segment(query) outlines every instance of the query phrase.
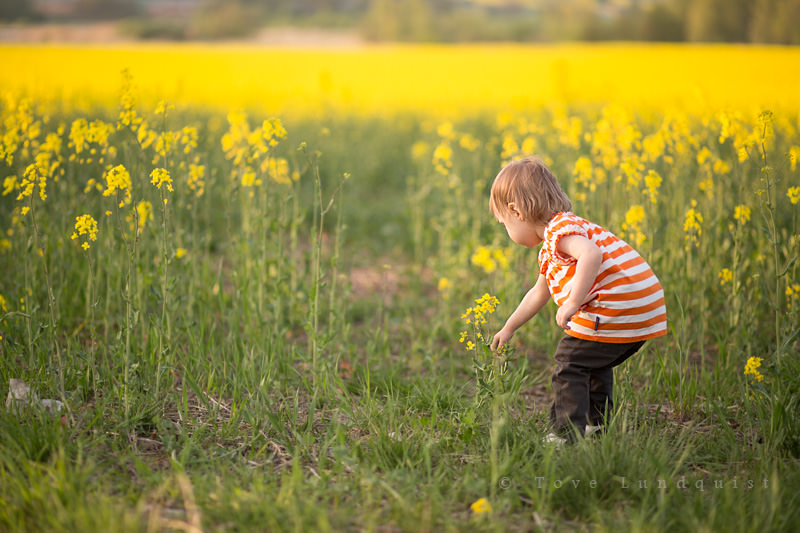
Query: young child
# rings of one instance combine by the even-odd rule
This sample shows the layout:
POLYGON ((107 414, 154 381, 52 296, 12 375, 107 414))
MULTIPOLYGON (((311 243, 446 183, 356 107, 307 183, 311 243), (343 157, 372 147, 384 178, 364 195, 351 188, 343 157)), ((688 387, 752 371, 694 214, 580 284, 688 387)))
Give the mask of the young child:
POLYGON ((549 418, 554 430, 544 440, 559 444, 600 429, 609 416, 612 407, 613 369, 639 350, 646 340, 666 334, 666 312, 663 289, 654 273, 642 257, 626 243, 605 229, 572 213, 572 204, 546 165, 536 157, 507 164, 496 177, 491 189, 490 204, 492 212, 514 242, 528 248, 543 244, 538 254, 539 274, 535 283, 492 341, 492 350, 503 347, 519 328, 538 313, 551 296, 558 306, 556 322, 567 333, 560 341, 555 353, 556 366, 551 379, 555 396, 549 418))

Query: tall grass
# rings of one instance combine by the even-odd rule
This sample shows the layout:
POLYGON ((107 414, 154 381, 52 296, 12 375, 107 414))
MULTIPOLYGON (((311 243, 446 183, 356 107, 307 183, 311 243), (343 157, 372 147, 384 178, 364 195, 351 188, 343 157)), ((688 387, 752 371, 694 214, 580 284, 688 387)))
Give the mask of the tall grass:
POLYGON ((2 221, 0 380, 23 379, 43 398, 61 398, 68 407, 55 418, 34 408, 0 412, 0 525, 8 530, 344 530, 477 530, 582 529, 788 531, 797 529, 800 439, 797 356, 800 309, 798 278, 797 125, 784 115, 638 113, 621 106, 536 109, 517 116, 478 115, 434 123, 419 118, 276 120, 253 113, 141 107, 131 87, 123 88, 121 112, 82 116, 44 113, 34 101, 3 99, 2 221), (514 358, 482 360, 459 343, 463 311, 486 292, 500 299, 486 332, 498 327, 536 277, 535 253, 512 247, 487 210, 488 185, 504 161, 534 152, 547 158, 579 212, 635 243, 662 280, 668 299, 670 332, 617 371, 617 409, 605 434, 557 451, 545 445, 550 355, 559 338, 551 305, 515 337, 514 358), (70 237, 83 213, 98 220, 97 240, 70 237), (130 173, 130 186, 110 192, 109 169, 120 164, 130 173), (30 167, 47 197, 25 194, 30 167), (167 171, 173 190, 150 183, 155 168, 167 171), (487 497, 493 510, 476 514, 469 505, 487 497), (755 372, 744 373, 752 357, 762 358, 755 372))

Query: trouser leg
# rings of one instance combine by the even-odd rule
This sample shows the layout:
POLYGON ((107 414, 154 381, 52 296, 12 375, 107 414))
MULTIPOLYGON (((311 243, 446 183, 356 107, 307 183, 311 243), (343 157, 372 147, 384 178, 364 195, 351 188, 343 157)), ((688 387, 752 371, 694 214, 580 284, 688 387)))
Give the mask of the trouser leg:
POLYGON ((573 438, 573 431, 579 435, 584 434, 589 408, 589 393, 588 384, 590 376, 589 369, 570 362, 558 361, 552 377, 552 383, 554 394, 554 399, 551 409, 550 421, 556 434, 573 438))
POLYGON ((612 366, 600 369, 594 370, 591 374, 589 382, 590 407, 589 410, 589 423, 593 425, 604 425, 613 408, 613 383, 614 379, 612 366))
POLYGON ((639 350, 644 341, 622 344, 594 342, 566 336, 559 343, 555 355, 556 365, 552 379, 554 394, 554 400, 551 407, 550 420, 555 432, 569 437, 582 436, 587 423, 600 424, 607 418, 613 405, 613 367, 619 365, 639 350))

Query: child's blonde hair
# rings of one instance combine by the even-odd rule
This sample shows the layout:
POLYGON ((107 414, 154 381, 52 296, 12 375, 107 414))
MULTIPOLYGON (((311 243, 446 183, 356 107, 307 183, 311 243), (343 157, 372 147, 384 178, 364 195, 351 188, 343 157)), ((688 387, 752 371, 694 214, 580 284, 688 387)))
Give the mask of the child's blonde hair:
POLYGON ((571 211, 572 206, 571 202, 560 186, 555 177, 542 160, 536 157, 530 157, 507 164, 497 175, 492 185, 490 197, 490 209, 496 218, 510 214, 509 206, 512 202, 525 219, 535 223, 546 224, 557 213, 563 211, 571 211))

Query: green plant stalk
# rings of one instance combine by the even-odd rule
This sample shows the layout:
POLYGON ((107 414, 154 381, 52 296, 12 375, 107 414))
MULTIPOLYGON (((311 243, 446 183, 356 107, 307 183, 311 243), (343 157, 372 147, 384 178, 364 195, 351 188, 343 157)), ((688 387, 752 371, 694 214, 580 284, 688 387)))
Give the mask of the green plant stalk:
POLYGON ((771 180, 771 168, 769 167, 766 146, 766 138, 768 126, 768 122, 765 118, 762 129, 760 142, 759 146, 761 159, 763 164, 761 171, 765 183, 766 203, 766 219, 770 240, 774 272, 775 272, 774 289, 774 320, 775 342, 776 350, 775 355, 779 361, 782 357, 781 328, 781 318, 780 303, 781 299, 780 280, 780 269, 779 265, 780 261, 778 235, 775 219, 775 207, 772 197, 772 189, 774 185, 771 180))
POLYGON ((96 367, 96 327, 94 318, 95 314, 94 289, 94 270, 91 257, 87 253, 87 261, 89 269, 89 274, 87 278, 87 315, 89 318, 89 363, 87 371, 87 376, 91 384, 93 395, 96 396, 97 392, 97 385, 98 377, 96 367))
MULTIPOLYGON (((162 220, 162 236, 161 247, 162 256, 161 319, 160 323, 161 327, 161 331, 158 339, 156 385, 156 397, 159 397, 163 358, 164 353, 171 354, 171 323, 168 308, 168 267, 169 263, 168 250, 168 211, 167 207, 168 199, 163 188, 160 189, 162 220)), ((171 360, 167 363, 171 366, 171 360)))
POLYGON ((56 314, 56 302, 52 287, 47 261, 47 256, 41 244, 41 237, 40 230, 37 223, 35 203, 33 195, 31 195, 29 204, 31 221, 34 237, 34 246, 37 252, 41 255, 44 275, 47 293, 48 306, 52 341, 57 361, 59 394, 64 404, 68 406, 66 399, 64 379, 64 365, 61 352, 60 343, 58 339, 58 332, 56 314))

